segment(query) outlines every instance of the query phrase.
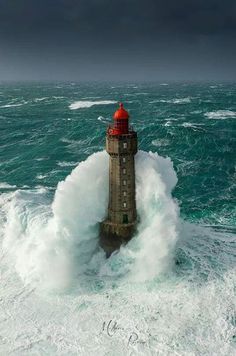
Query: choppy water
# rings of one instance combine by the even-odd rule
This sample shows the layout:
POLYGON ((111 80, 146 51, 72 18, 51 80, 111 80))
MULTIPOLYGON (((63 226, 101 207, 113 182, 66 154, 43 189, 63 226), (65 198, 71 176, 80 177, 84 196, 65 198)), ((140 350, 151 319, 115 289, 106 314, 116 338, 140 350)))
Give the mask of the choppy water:
POLYGON ((96 84, 56 83, 50 84, 0 85, 0 234, 1 238, 0 257, 0 353, 19 355, 62 355, 69 354, 96 355, 236 355, 236 300, 235 296, 236 268, 235 206, 236 188, 236 84, 96 84), (119 253, 107 261, 97 245, 98 222, 105 218, 107 202, 108 158, 103 150, 106 126, 115 110, 117 101, 123 101, 131 116, 133 125, 138 132, 140 151, 136 158, 137 190, 137 206, 141 219, 137 236, 119 253))

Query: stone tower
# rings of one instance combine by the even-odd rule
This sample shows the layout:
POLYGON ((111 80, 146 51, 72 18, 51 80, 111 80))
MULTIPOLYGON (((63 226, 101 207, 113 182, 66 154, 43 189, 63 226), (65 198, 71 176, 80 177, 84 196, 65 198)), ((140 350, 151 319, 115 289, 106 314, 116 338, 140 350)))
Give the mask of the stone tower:
POLYGON ((114 113, 114 125, 107 128, 106 143, 106 150, 110 156, 109 165, 109 197, 108 214, 107 219, 100 224, 100 244, 108 257, 123 244, 127 243, 132 237, 135 231, 137 217, 135 195, 135 166, 134 157, 137 152, 137 134, 129 125, 129 113, 123 108, 123 104, 120 104, 120 108, 114 113))

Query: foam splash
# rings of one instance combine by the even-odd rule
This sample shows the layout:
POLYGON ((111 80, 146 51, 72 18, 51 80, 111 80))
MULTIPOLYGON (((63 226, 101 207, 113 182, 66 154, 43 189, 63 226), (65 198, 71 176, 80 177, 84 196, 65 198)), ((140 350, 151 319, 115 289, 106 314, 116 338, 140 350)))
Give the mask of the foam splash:
POLYGON ((115 275, 142 281, 150 280, 171 268, 173 250, 177 241, 178 231, 178 207, 171 196, 171 192, 177 182, 176 176, 170 159, 161 157, 154 153, 138 152, 136 159, 136 182, 137 208, 140 219, 137 236, 126 246, 108 260, 105 259, 105 255, 98 245, 98 231, 99 223, 106 217, 108 201, 108 163, 109 155, 104 151, 92 155, 85 161, 80 163, 64 181, 59 183, 55 195, 52 205, 46 197, 48 192, 44 189, 31 192, 17 191, 7 204, 7 221, 4 226, 4 233, 3 247, 5 252, 13 257, 17 271, 25 283, 29 283, 48 289, 61 289, 68 288, 79 275, 93 271, 98 275, 106 276, 115 275))
POLYGON ((141 281, 147 281, 152 279, 167 271, 171 266, 173 259, 172 254, 177 241, 178 231, 178 220, 179 212, 177 204, 172 198, 171 193, 177 182, 177 178, 170 159, 161 157, 154 153, 139 152, 136 161, 136 167, 137 187, 136 191, 137 199, 137 208, 140 219, 140 223, 138 226, 138 235, 124 248, 122 248, 121 253, 117 256, 129 256, 130 260, 130 276, 132 280, 141 281))
POLYGON ((86 101, 82 100, 84 101, 77 101, 69 105, 69 107, 72 111, 73 110, 84 108, 89 108, 96 105, 106 105, 115 104, 118 102, 113 100, 94 101, 86 101))

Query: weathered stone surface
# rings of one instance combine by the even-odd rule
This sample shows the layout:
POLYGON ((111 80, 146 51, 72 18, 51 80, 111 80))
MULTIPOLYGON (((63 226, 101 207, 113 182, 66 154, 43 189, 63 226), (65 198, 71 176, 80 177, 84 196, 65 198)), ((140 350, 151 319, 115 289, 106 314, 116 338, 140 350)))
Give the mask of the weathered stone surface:
POLYGON ((136 223, 124 224, 115 224, 109 221, 105 221, 100 224, 100 245, 104 250, 106 252, 106 256, 109 257, 114 251, 119 250, 119 249, 122 244, 126 244, 133 236, 135 232, 136 228, 136 223))
POLYGON ((107 218, 100 226, 100 244, 108 256, 109 256, 123 244, 127 243, 132 237, 135 231, 137 216, 135 194, 135 165, 134 156, 137 152, 137 134, 133 130, 126 134, 112 135, 108 131, 106 139, 106 149, 110 156, 109 165, 109 197, 108 214, 107 218))

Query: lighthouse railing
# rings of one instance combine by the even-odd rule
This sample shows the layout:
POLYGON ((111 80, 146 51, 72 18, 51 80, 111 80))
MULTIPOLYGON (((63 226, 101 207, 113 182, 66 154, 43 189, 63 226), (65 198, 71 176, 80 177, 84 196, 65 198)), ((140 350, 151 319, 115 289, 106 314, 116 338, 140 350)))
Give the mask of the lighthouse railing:
MULTIPOLYGON (((134 127, 131 125, 129 125, 128 129, 128 133, 122 135, 127 135, 134 134, 135 132, 134 127)), ((117 128, 113 125, 112 124, 108 125, 107 129, 107 133, 110 134, 112 134, 112 130, 114 130, 117 128)))

